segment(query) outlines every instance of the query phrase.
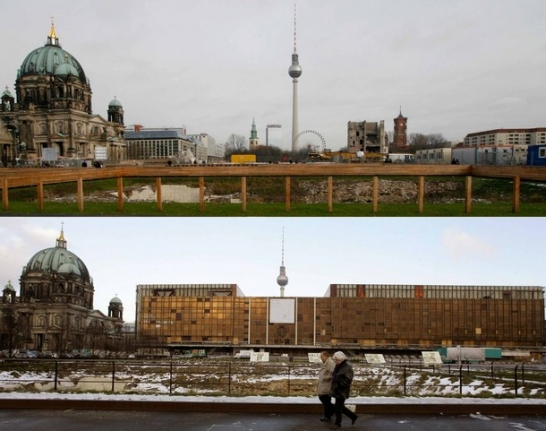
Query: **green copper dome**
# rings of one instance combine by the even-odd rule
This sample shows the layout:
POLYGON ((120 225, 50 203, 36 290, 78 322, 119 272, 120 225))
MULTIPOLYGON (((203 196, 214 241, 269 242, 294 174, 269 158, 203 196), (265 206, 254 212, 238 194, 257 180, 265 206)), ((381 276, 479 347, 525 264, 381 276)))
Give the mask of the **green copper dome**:
POLYGON ((80 63, 69 53, 61 48, 53 24, 45 45, 32 51, 24 60, 18 73, 19 77, 39 75, 52 76, 56 76, 60 78, 64 78, 71 76, 78 78, 82 83, 87 84, 87 79, 84 71, 80 63))
POLYGON ((109 104, 108 106, 111 107, 122 107, 122 105, 120 101, 116 98, 114 98, 109 104))
POLYGON ((34 255, 23 269, 23 276, 27 275, 34 272, 42 272, 50 274, 55 273, 65 275, 73 275, 79 277, 88 283, 92 283, 92 281, 87 268, 83 261, 77 256, 66 248, 66 243, 64 235, 61 231, 61 235, 57 241, 56 247, 48 248, 40 251, 34 255))
POLYGON ((122 305, 122 303, 121 299, 116 296, 115 297, 111 299, 110 304, 111 305, 117 304, 118 305, 122 305))

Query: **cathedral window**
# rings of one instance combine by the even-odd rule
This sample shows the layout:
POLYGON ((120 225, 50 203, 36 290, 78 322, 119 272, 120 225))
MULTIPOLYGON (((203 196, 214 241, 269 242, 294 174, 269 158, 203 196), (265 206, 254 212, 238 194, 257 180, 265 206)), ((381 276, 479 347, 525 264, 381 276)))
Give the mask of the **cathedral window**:
POLYGON ((64 133, 64 123, 62 122, 57 122, 56 127, 56 129, 57 133, 61 134, 64 133))

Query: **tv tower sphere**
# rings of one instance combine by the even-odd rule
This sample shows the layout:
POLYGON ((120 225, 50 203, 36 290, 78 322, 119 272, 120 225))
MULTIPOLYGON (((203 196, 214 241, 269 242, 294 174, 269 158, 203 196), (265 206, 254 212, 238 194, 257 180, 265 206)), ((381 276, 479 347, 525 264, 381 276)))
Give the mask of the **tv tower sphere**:
POLYGON ((302 72, 302 67, 299 65, 298 54, 292 54, 292 63, 288 70, 289 75, 293 78, 297 78, 301 76, 302 72))
POLYGON ((288 278, 286 275, 284 266, 282 266, 280 275, 277 278, 277 284, 282 287, 286 286, 288 283, 288 278))

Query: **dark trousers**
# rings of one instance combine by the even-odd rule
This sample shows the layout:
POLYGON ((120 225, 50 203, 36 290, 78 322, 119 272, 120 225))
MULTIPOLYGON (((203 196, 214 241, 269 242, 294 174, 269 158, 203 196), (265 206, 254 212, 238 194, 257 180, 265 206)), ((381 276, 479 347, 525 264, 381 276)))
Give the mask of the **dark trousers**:
POLYGON ((335 400, 335 423, 341 425, 342 419, 342 414, 344 414, 352 420, 356 419, 357 415, 347 408, 344 403, 345 403, 345 399, 342 397, 336 397, 335 400))
POLYGON ((335 411, 334 405, 332 404, 331 397, 329 394, 321 394, 320 396, 319 394, 319 399, 323 405, 324 409, 324 417, 328 418, 332 417, 335 411))

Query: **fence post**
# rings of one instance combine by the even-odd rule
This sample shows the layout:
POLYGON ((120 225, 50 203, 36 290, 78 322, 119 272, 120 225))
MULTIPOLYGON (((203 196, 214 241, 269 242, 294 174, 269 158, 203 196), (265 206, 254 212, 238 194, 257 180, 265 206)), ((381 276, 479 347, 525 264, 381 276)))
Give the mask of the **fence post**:
POLYGON ((199 196, 200 212, 203 212, 205 209, 205 196, 204 192, 205 184, 204 177, 200 175, 199 180, 199 196))
POLYGON ((112 365, 112 381, 111 392, 114 393, 115 391, 115 363, 113 360, 112 365))
POLYGON ((418 209, 419 213, 423 213, 424 209, 425 186, 425 180, 424 176, 419 176, 418 183, 418 209))
POLYGON ((524 364, 521 365, 522 380, 522 384, 525 385, 525 377, 524 364))
POLYGON ((285 210, 286 212, 290 212, 291 208, 291 178, 292 177, 288 176, 285 179, 285 210))
POLYGON ((459 369, 459 390, 461 397, 463 393, 463 376, 462 372, 463 366, 461 365, 459 369))
POLYGON ((83 184, 83 178, 80 174, 77 179, 77 195, 78 211, 83 213, 84 209, 84 205, 83 184))
POLYGON ((162 203, 163 204, 162 198, 162 194, 161 177, 157 177, 156 180, 156 193, 157 207, 158 211, 162 211, 163 209, 162 203))
POLYGON ((7 176, 6 177, 2 179, 2 208, 3 210, 7 210, 9 205, 8 181, 8 180, 7 176))
POLYGON ((288 367, 288 377, 287 381, 288 389, 288 397, 290 394, 290 384, 291 368, 289 364, 288 367))
POLYGON ((58 361, 55 361, 54 381, 54 390, 57 391, 58 377, 58 361))
POLYGON ((231 395, 231 382, 232 368, 232 364, 233 363, 229 362, 228 371, 228 395, 231 395))
POLYGON ((519 211, 520 205, 520 198, 521 182, 520 177, 521 176, 517 175, 513 177, 513 195, 512 212, 516 213, 519 211))
POLYGON ((171 358, 170 365, 170 371, 169 388, 169 394, 172 395, 172 391, 173 373, 173 363, 171 358))
POLYGON ((372 209, 374 214, 378 212, 378 206, 379 186, 379 178, 377 175, 372 177, 372 209))
POLYGON ((518 378, 517 371, 519 366, 516 366, 514 370, 515 376, 515 396, 517 396, 518 392, 518 378))
POLYGON ((466 176, 465 181, 465 211, 466 215, 471 213, 472 201, 472 176, 466 176))
POLYGON ((123 211, 123 177, 118 177, 117 180, 117 191, 118 197, 117 195, 118 201, 118 211, 121 212, 123 211))
POLYGON ((403 379, 404 397, 407 393, 407 367, 408 366, 404 365, 403 370, 403 379))
POLYGON ((327 196, 328 212, 332 212, 333 210, 333 177, 328 175, 327 180, 327 196))
POLYGON ((241 206, 242 212, 246 212, 247 210, 247 179, 244 175, 241 178, 241 206))

